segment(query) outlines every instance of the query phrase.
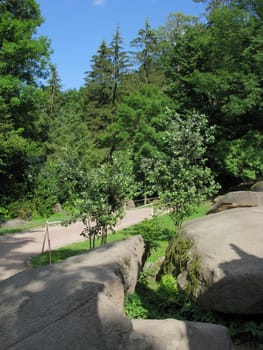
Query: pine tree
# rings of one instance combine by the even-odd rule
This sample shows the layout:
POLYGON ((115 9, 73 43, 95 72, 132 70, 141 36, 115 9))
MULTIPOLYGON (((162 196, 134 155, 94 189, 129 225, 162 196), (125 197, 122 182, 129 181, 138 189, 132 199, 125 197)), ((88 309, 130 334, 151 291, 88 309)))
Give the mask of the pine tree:
POLYGON ((136 48, 134 55, 136 59, 138 67, 138 71, 141 82, 146 83, 160 83, 160 71, 158 61, 158 42, 156 33, 151 27, 147 17, 145 23, 145 28, 139 30, 138 37, 131 41, 130 46, 136 48))
POLYGON ((128 56, 127 52, 123 50, 123 39, 120 34, 119 26, 118 26, 110 44, 111 53, 112 59, 113 77, 112 98, 112 102, 115 106, 117 100, 119 100, 118 96, 117 91, 118 88, 125 78, 127 76, 130 65, 128 56))

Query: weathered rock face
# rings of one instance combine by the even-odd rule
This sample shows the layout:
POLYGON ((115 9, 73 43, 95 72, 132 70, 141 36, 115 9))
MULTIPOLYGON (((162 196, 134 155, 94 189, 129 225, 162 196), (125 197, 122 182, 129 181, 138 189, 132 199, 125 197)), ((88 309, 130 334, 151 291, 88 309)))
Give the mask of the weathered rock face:
POLYGON ((1 349, 13 349, 34 350, 38 349, 59 350, 70 350, 75 349, 82 350, 134 350, 158 350, 179 349, 192 350, 211 349, 224 350, 231 349, 231 342, 226 328, 222 327, 203 324, 185 323, 174 320, 164 321, 132 321, 123 315, 123 307, 124 291, 134 291, 144 251, 144 243, 140 235, 122 241, 113 243, 75 257, 70 258, 59 264, 39 269, 26 271, 16 275, 0 284, 0 339, 1 349))
POLYGON ((210 214, 230 209, 241 207, 248 207, 263 206, 263 192, 243 191, 237 191, 235 192, 230 192, 223 196, 220 196, 207 212, 207 214, 210 214))
MULTIPOLYGON (((255 207, 251 208, 240 208, 226 211, 190 221, 184 224, 182 228, 182 237, 193 242, 191 249, 192 254, 199 257, 199 265, 198 278, 200 282, 199 287, 195 290, 194 297, 197 303, 206 309, 218 311, 225 313, 246 314, 263 314, 263 207, 255 207)), ((185 270, 178 278, 179 284, 183 289, 187 282, 189 271, 185 270)))
POLYGON ((132 323, 134 330, 130 335, 128 350, 190 350, 206 350, 210 349, 217 350, 229 350, 233 349, 227 329, 225 327, 211 324, 207 324, 195 322, 184 322, 171 319, 166 320, 132 320, 132 323))
POLYGON ((110 244, 78 256, 67 259, 63 263, 54 265, 41 269, 29 270, 14 276, 0 284, 0 343, 2 349, 86 349, 119 349, 118 344, 122 344, 122 338, 132 330, 131 321, 122 314, 124 295, 124 291, 134 291, 141 265, 141 261, 144 250, 144 243, 140 235, 123 241, 110 244))
POLYGON ((263 192, 263 181, 259 181, 257 182, 252 186, 251 190, 257 192, 263 192))

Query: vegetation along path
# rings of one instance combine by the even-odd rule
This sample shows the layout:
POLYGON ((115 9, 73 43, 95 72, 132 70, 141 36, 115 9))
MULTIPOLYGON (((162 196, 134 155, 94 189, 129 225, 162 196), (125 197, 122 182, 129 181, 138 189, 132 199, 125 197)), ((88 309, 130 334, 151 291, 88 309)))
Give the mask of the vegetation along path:
MULTIPOLYGON (((32 256, 37 255, 41 253, 45 232, 45 227, 39 227, 30 230, 27 232, 5 235, 0 238, 0 281, 8 278, 28 268, 27 261, 29 261, 32 256)), ((62 247, 75 242, 82 241, 86 239, 79 235, 83 229, 83 225, 81 222, 77 222, 66 227, 60 225, 50 226, 49 230, 51 245, 51 249, 62 247)), ((120 222, 116 228, 117 230, 125 228, 138 223, 152 216, 152 208, 138 208, 138 209, 127 210, 125 217, 120 222)))

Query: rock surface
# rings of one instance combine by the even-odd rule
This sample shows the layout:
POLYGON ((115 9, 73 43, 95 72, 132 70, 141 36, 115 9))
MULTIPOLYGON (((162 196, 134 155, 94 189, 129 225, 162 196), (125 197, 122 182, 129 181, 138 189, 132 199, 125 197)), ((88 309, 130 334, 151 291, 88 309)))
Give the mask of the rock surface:
POLYGON ((248 207, 263 206, 263 192, 243 191, 236 191, 234 192, 230 192, 223 196, 220 196, 211 207, 207 212, 207 214, 210 214, 230 209, 241 207, 248 207))
POLYGON ((62 263, 49 266, 41 269, 29 270, 16 275, 0 283, 0 339, 1 349, 92 349, 114 349, 116 344, 122 343, 122 337, 128 334, 132 329, 131 321, 122 314, 124 295, 124 291, 134 291, 141 265, 141 261, 144 250, 144 243, 140 235, 123 241, 117 242, 68 259, 62 263))
POLYGON ((128 350, 190 350, 224 350, 229 350, 233 349, 227 329, 225 327, 211 324, 207 324, 195 322, 186 322, 170 319, 165 320, 133 320, 132 322, 134 330, 131 334, 128 350))
POLYGON ((70 258, 61 263, 43 268, 22 272, 0 283, 0 339, 1 349, 22 350, 46 349, 51 350, 125 350, 168 350, 172 349, 189 350, 209 349, 222 350, 231 349, 231 343, 226 327, 203 324, 185 323, 174 320, 164 321, 133 321, 123 315, 123 309, 124 291, 134 291, 144 251, 144 243, 141 236, 135 236, 122 241, 115 242, 78 256, 70 258))
POLYGON ((254 191, 259 192, 263 192, 263 181, 259 181, 257 182, 252 186, 251 190, 254 191))
MULTIPOLYGON (((207 216, 185 223, 182 228, 182 237, 193 242, 192 253, 200 257, 200 267, 199 274, 200 286, 195 292, 194 297, 198 304, 206 309, 218 311, 225 313, 242 314, 263 314, 263 207, 254 207, 252 208, 239 208, 207 216)), ((179 284, 183 289, 188 277, 187 270, 178 277, 179 284)))

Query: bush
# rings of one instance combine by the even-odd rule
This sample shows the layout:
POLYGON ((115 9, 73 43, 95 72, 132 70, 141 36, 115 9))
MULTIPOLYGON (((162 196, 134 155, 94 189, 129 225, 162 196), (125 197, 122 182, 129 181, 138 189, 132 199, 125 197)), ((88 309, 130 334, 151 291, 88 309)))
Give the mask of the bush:
POLYGON ((3 222, 8 219, 8 210, 6 208, 2 207, 0 207, 0 225, 2 221, 3 222))
POLYGON ((33 204, 29 201, 16 201, 18 202, 11 203, 8 207, 8 211, 10 218, 17 218, 17 217, 24 220, 29 221, 33 218, 32 217, 34 210, 33 204))

